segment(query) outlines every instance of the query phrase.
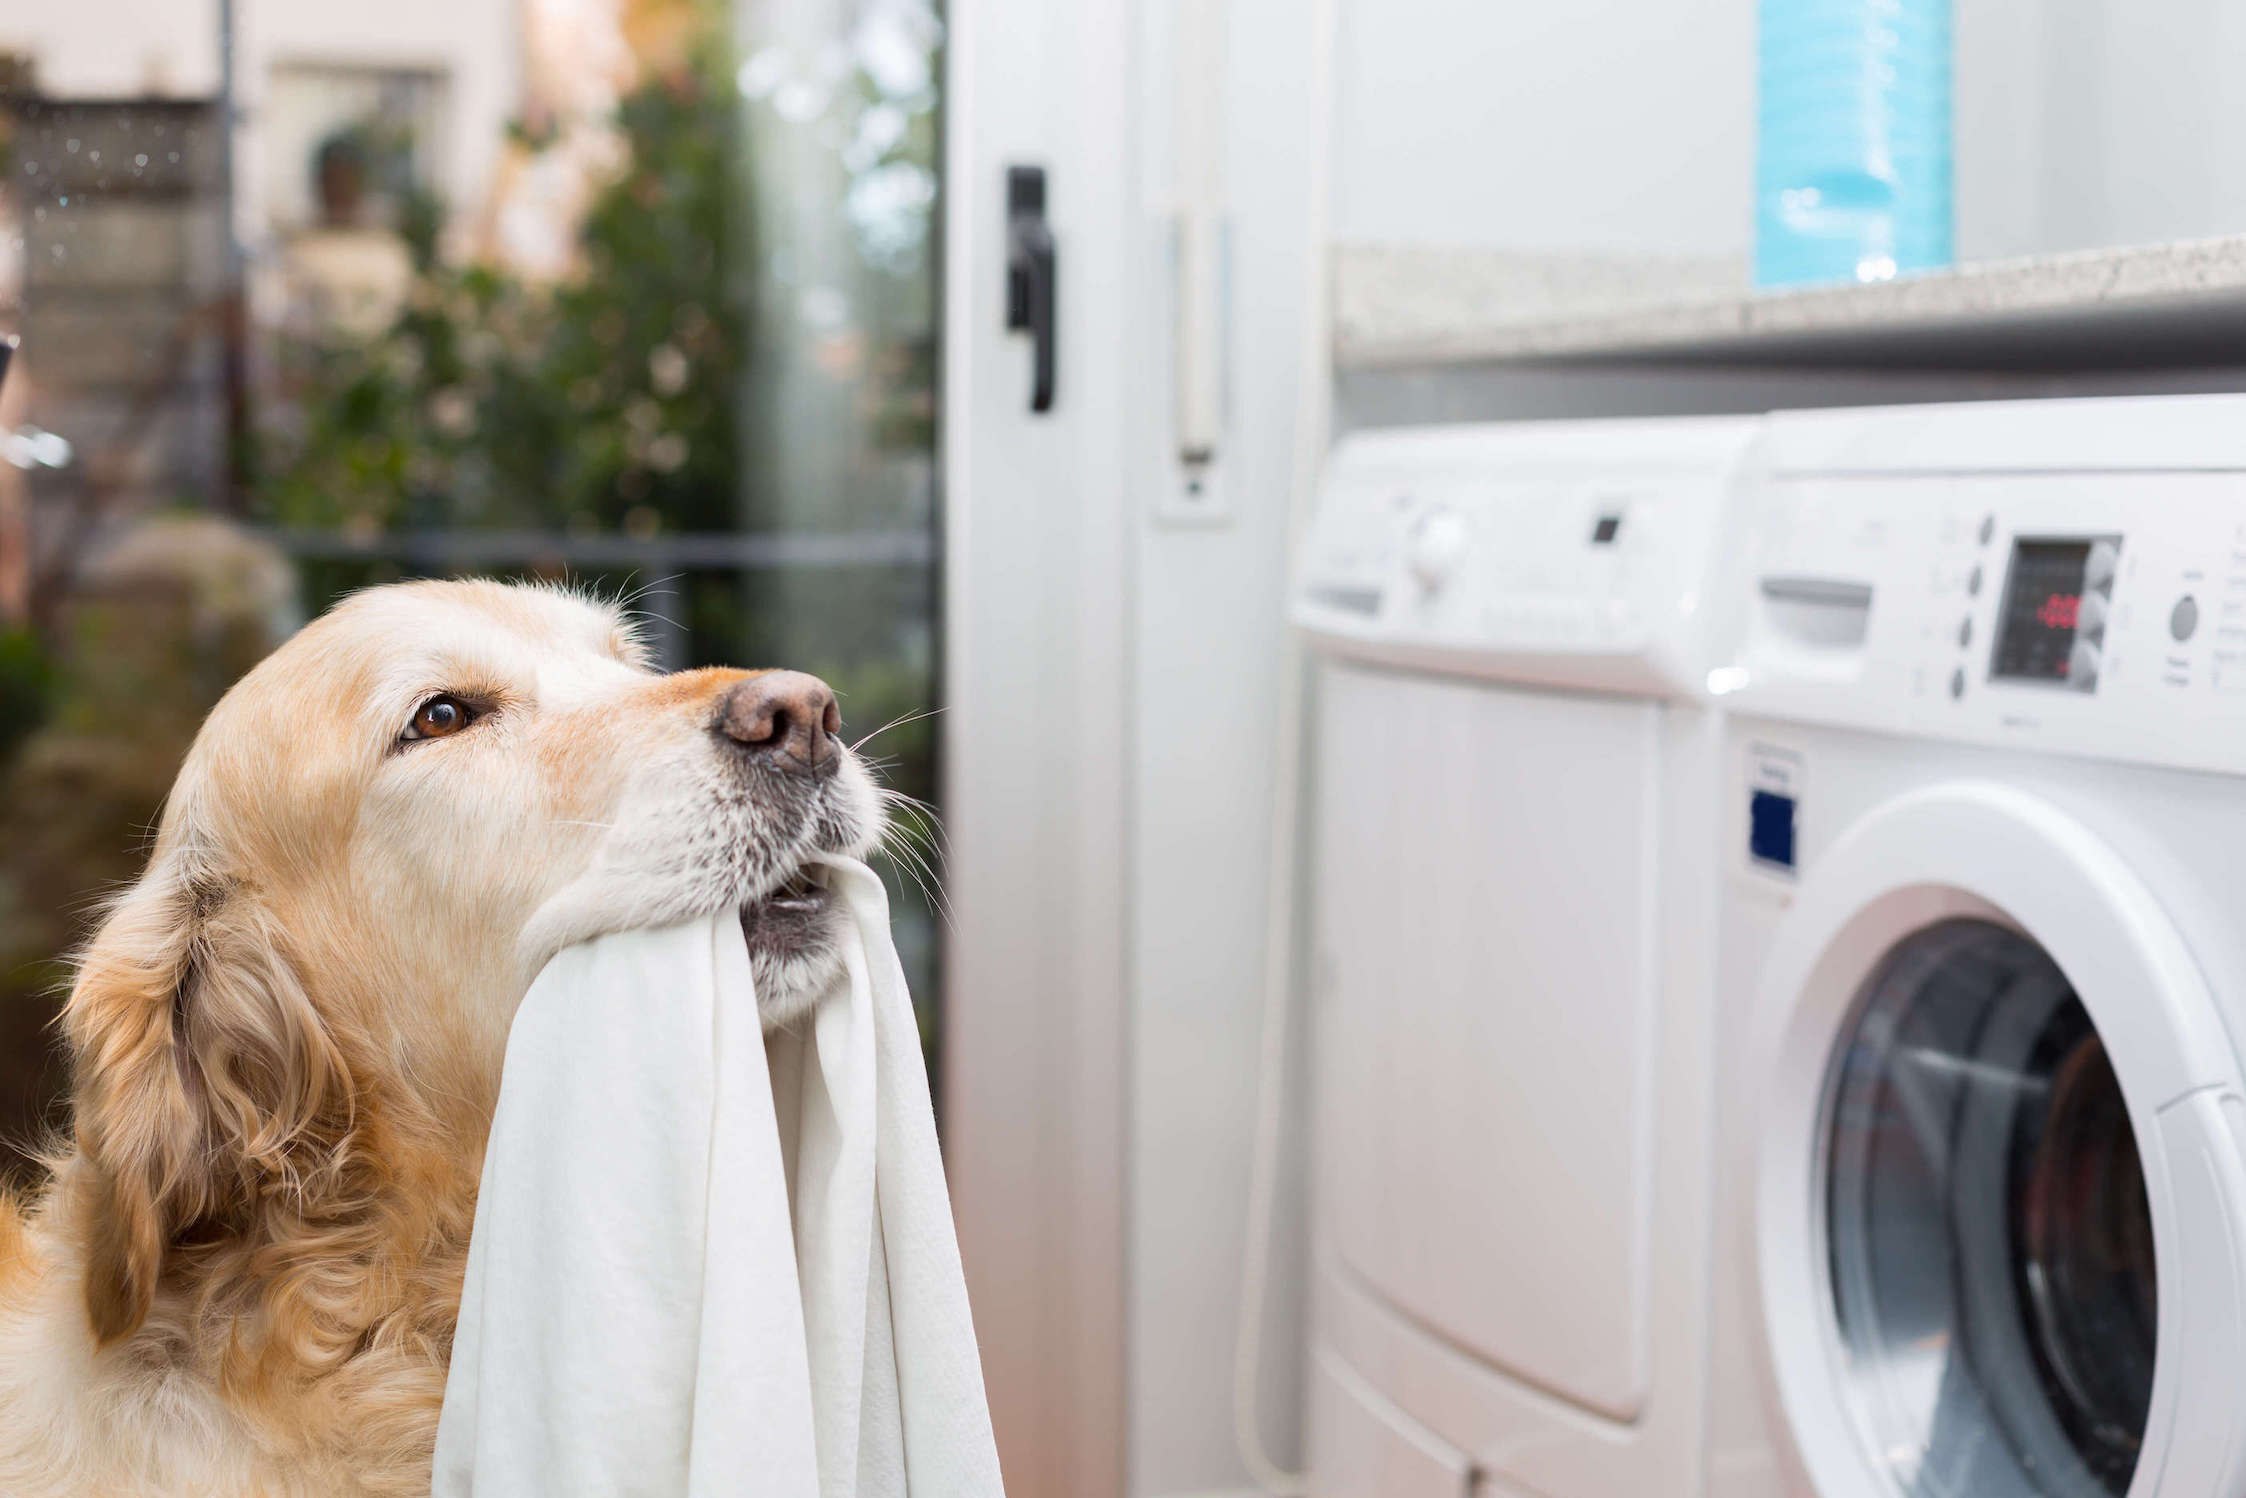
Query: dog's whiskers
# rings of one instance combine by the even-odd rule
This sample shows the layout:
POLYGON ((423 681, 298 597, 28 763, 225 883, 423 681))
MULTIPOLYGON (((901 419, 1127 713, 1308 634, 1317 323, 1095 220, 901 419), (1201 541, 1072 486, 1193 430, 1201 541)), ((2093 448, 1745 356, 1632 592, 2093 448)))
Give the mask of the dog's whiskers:
POLYGON ((888 818, 877 851, 914 884, 948 930, 956 927, 938 868, 943 859, 942 823, 929 804, 905 793, 887 788, 876 788, 882 804, 896 814, 888 818))
POLYGON ((936 716, 946 709, 938 706, 903 715, 886 723, 855 740, 849 746, 853 752, 880 735, 896 728, 936 716))

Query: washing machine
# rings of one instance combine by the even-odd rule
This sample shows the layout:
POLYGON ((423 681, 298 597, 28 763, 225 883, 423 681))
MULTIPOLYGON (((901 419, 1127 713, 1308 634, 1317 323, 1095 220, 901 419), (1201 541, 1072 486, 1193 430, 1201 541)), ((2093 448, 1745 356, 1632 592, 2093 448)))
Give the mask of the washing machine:
POLYGON ((1315 650, 1309 935, 1313 1059, 1314 1326, 1307 1425, 1313 1491, 1327 1498, 1462 1498, 1471 1491, 1589 1498, 1684 1491, 1699 1453, 1709 1199, 1712 971, 1719 738, 1703 692, 1710 663, 1709 583, 1718 573, 1732 476, 1757 427, 1749 419, 1472 426, 1358 434, 1338 446, 1300 568, 1293 613, 1315 650))
POLYGON ((2238 1047, 2246 1006, 2246 399, 2197 397, 1928 408, 1773 417, 1742 502, 1741 639, 1714 677, 1727 706, 1719 1071, 1720 1197, 1707 1489, 1720 1498, 2220 1498, 2246 1489, 2246 1094, 2238 1047))

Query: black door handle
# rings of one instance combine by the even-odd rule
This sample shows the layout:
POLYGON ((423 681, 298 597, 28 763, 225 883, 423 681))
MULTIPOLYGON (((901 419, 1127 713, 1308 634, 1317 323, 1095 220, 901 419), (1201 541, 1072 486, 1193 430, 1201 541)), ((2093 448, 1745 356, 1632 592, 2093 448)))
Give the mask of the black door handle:
POLYGON ((1045 172, 1040 166, 1010 166, 1007 178, 1008 329, 1030 331, 1033 347, 1033 382, 1029 408, 1035 413, 1049 412, 1054 400, 1057 331, 1055 278, 1056 274, 1055 244, 1045 217, 1045 172))

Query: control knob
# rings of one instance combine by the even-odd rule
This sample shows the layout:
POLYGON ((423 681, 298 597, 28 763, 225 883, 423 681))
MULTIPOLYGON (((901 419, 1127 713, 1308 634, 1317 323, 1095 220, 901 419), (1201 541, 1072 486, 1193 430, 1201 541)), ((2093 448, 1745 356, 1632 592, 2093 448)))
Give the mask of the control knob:
POLYGON ((1456 510, 1443 506, 1431 509, 1421 516, 1413 529, 1407 552, 1407 566, 1423 591, 1433 592, 1441 588, 1455 574, 1467 551, 1469 538, 1465 520, 1456 510))

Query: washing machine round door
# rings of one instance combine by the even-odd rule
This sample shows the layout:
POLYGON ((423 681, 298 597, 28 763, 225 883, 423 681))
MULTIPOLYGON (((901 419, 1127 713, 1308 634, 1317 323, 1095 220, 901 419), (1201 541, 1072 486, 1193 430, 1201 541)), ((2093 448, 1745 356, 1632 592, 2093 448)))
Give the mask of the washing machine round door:
POLYGON ((1756 1244, 1770 1375, 1800 1456, 1824 1498, 2057 1498, 2236 1493, 2246 1472, 2234 1391, 2246 1362, 2246 1098, 2236 1054, 2198 967, 2156 900, 2106 844, 2047 802, 2003 786, 1963 783, 1905 796, 1859 821, 1813 868, 1775 943, 1760 1002, 1756 1244))

